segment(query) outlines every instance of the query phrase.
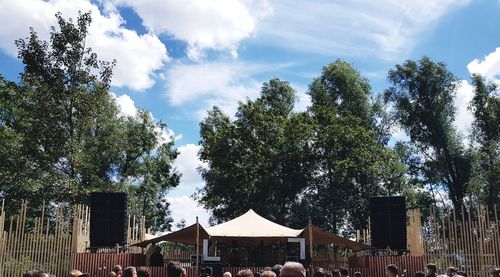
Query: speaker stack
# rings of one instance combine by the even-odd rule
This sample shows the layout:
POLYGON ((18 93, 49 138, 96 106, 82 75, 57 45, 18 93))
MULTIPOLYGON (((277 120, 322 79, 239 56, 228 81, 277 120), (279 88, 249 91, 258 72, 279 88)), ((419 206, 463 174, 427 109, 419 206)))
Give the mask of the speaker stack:
POLYGON ((407 239, 406 210, 405 197, 399 196, 393 196, 391 197, 372 197, 369 201, 371 236, 371 242, 372 246, 378 249, 388 249, 395 250, 399 252, 407 250, 407 239))
POLYGON ((127 198, 127 194, 122 192, 97 192, 95 193, 91 193, 90 200, 90 245, 91 249, 94 249, 102 247, 114 247, 117 245, 124 246, 127 241, 128 219, 127 198))

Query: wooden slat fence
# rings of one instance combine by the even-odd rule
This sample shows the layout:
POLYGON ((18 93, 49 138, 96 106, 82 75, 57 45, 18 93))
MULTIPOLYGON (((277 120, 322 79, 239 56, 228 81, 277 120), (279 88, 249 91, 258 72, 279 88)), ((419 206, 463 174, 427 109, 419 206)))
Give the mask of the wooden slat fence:
POLYGON ((435 209, 431 209, 431 215, 429 220, 424 227, 424 251, 426 262, 431 262, 436 263, 441 272, 444 272, 448 266, 453 266, 468 273, 470 276, 485 277, 489 276, 488 271, 493 267, 500 265, 500 224, 498 210, 494 205, 494 209, 490 211, 487 207, 469 208, 464 208, 459 212, 452 210, 439 213, 435 209))

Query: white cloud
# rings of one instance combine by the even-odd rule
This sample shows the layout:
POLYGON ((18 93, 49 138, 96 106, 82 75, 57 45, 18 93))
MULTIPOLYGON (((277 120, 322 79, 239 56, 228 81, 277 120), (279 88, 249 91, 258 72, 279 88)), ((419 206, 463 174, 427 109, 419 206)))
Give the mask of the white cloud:
POLYGON ((468 64, 467 67, 470 73, 476 73, 481 75, 488 80, 497 82, 500 86, 500 47, 497 47, 495 51, 490 53, 485 56, 484 60, 475 59, 468 64))
POLYGON ((213 62, 215 63, 191 64, 175 64, 171 66, 166 74, 167 94, 169 100, 172 105, 177 106, 188 103, 194 103, 198 105, 196 115, 198 119, 203 118, 209 108, 215 105, 219 106, 227 115, 234 116, 237 109, 238 101, 243 101, 247 98, 253 98, 257 97, 260 91, 261 83, 253 78, 252 75, 258 72, 266 71, 267 69, 249 64, 230 63, 225 63, 213 62))
POLYGON ((454 125, 457 129, 464 137, 466 140, 466 136, 470 133, 470 129, 474 118, 472 112, 468 108, 472 99, 474 95, 474 87, 464 80, 459 81, 459 88, 457 89, 454 101, 454 104, 456 108, 454 125))
POLYGON ((197 215, 200 224, 205 227, 209 227, 209 219, 210 215, 208 211, 204 208, 200 207, 196 201, 187 196, 179 196, 175 197, 167 197, 167 200, 170 204, 171 215, 174 220, 174 224, 173 228, 175 231, 175 224, 179 222, 183 219, 187 220, 186 221, 186 226, 195 224, 197 215))
MULTIPOLYGON (((113 92, 109 92, 114 99, 118 107, 120 116, 128 117, 126 116, 137 117, 139 110, 136 106, 134 101, 129 95, 125 94, 119 96, 113 92)), ((176 141, 182 139, 182 134, 176 135, 174 131, 170 129, 166 128, 161 129, 160 127, 156 127, 155 130, 159 135, 158 138, 158 144, 161 145, 169 142, 173 140, 176 141)), ((150 112, 151 119, 156 120, 153 114, 150 112)))
POLYGON ((404 130, 399 126, 393 126, 391 129, 391 134, 394 139, 398 141, 405 142, 410 141, 410 137, 408 135, 405 130, 404 130))
POLYGON ((198 156, 198 153, 201 148, 201 146, 193 144, 187 144, 179 147, 177 149, 179 153, 178 157, 174 160, 174 165, 178 172, 182 174, 181 179, 181 187, 182 185, 184 190, 189 188, 193 193, 195 189, 205 185, 197 169, 200 167, 206 167, 207 165, 200 160, 198 156))
POLYGON ((228 51, 233 57, 237 57, 237 50, 239 42, 248 37, 256 30, 257 22, 261 17, 271 13, 272 9, 267 0, 213 0, 209 1, 189 0, 144 0, 140 1, 130 0, 114 0, 116 5, 124 5, 132 7, 142 19, 145 26, 156 34, 167 33, 188 43, 188 56, 193 59, 198 60, 202 59, 207 49, 221 50, 228 51))
POLYGON ((101 13, 97 6, 86 0, 26 0, 20 1, 14 0, 0 1, 0 48, 12 56, 16 56, 16 48, 14 44, 15 39, 27 37, 29 27, 33 27, 39 34, 42 39, 48 39, 51 26, 58 25, 54 16, 57 11, 62 12, 63 17, 76 19, 79 11, 86 12, 91 10, 93 20, 86 43, 98 54, 99 59, 110 61, 116 58, 117 62, 113 75, 112 84, 119 87, 126 87, 136 90, 143 90, 151 87, 155 82, 153 78, 155 71, 161 68, 168 59, 166 48, 156 35, 151 33, 140 35, 133 31, 123 27, 123 20, 117 12, 110 12, 106 15, 101 13))
POLYGON ((138 110, 136 106, 135 107, 135 103, 129 95, 125 94, 118 96, 114 93, 111 93, 116 102, 117 106, 118 104, 119 111, 122 116, 129 116, 133 117, 137 116, 138 110))
POLYGON ((260 37, 262 42, 299 51, 327 55, 372 56, 384 59, 392 59, 399 58, 409 52, 415 44, 416 36, 425 31, 429 30, 440 18, 454 10, 470 2, 470 0, 440 0, 432 1, 422 0, 342 1, 298 0, 277 0, 272 2, 274 11, 273 15, 262 19, 257 37, 260 37))

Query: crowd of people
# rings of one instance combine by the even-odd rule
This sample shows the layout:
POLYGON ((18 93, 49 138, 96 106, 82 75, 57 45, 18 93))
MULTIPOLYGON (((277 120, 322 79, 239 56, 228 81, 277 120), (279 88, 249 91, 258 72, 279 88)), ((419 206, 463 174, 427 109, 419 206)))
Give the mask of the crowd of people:
MULTIPOLYGON (((253 272, 249 269, 244 269, 237 272, 235 277, 307 277, 311 276, 301 263, 293 262, 286 262, 283 266, 278 264, 272 267, 267 267, 257 272, 253 272)), ((150 268, 145 266, 137 268, 130 265, 124 269, 119 265, 117 265, 109 272, 108 277, 151 277, 150 268)), ((446 274, 439 275, 436 264, 427 264, 426 268, 426 272, 422 271, 415 273, 415 277, 468 277, 466 272, 460 271, 453 267, 448 268, 446 274)), ((346 268, 335 269, 330 271, 317 267, 311 277, 349 277, 349 270, 346 268)), ((168 277, 187 277, 187 271, 177 262, 171 261, 167 263, 166 270, 168 277)), ((396 265, 392 264, 385 267, 385 273, 386 277, 405 277, 407 272, 401 272, 396 265)), ((33 270, 25 273, 22 277, 54 277, 43 270, 33 270)), ((205 267, 201 269, 199 277, 213 277, 213 271, 211 267, 205 267)), ((84 273, 78 270, 73 270, 69 273, 69 277, 91 277, 89 273, 84 273)), ((490 271, 490 277, 500 277, 500 268, 495 268, 490 271)), ((233 277, 231 272, 225 272, 222 277, 233 277)), ((353 277, 363 277, 362 272, 355 272, 353 277)))

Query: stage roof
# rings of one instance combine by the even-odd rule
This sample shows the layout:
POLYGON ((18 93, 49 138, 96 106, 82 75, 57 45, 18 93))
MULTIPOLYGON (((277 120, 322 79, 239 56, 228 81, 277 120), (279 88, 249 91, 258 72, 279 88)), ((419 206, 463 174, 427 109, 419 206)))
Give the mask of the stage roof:
MULTIPOLYGON (((301 229, 292 229, 273 222, 259 215, 251 209, 244 214, 224 223, 204 229, 199 223, 200 243, 202 239, 211 239, 218 240, 237 239, 242 245, 245 239, 254 243, 262 240, 292 238, 300 237, 305 239, 306 244, 309 245, 309 228, 312 232, 312 236, 313 244, 331 244, 352 249, 355 251, 372 248, 370 246, 355 242, 350 240, 322 230, 318 227, 311 225, 301 229)), ((152 243, 166 241, 189 244, 196 244, 196 223, 183 229, 161 236, 134 244, 133 246, 139 246, 144 247, 152 243)))

